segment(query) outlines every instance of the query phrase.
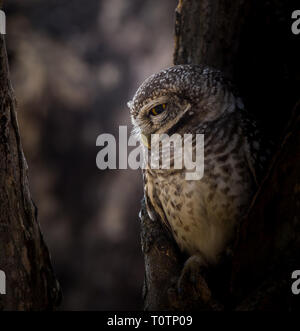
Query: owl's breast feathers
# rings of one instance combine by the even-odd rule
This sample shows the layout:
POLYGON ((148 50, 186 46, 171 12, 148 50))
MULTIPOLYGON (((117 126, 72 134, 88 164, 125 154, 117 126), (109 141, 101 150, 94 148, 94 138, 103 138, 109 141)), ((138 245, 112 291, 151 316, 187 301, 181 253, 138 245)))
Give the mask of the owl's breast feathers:
POLYGON ((217 263, 219 257, 233 239, 236 226, 247 209, 261 179, 269 156, 266 146, 255 123, 243 109, 243 112, 233 112, 214 121, 193 127, 193 133, 204 133, 204 175, 202 179, 189 181, 185 179, 185 169, 179 170, 155 170, 148 168, 144 170, 144 186, 146 205, 150 219, 160 218, 170 231, 181 249, 189 254, 201 254, 209 263, 217 263))

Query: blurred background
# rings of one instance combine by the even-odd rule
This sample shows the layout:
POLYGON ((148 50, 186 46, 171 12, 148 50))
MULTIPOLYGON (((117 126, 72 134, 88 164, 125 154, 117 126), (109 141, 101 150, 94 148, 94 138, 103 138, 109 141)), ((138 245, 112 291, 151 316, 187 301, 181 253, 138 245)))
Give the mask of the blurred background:
POLYGON ((52 257, 52 261, 63 291, 64 298, 60 309, 75 310, 134 310, 142 308, 143 258, 140 247, 138 212, 142 195, 141 171, 129 170, 98 170, 96 166, 96 156, 99 150, 96 146, 96 137, 102 133, 113 133, 117 138, 119 125, 128 125, 128 131, 132 130, 126 104, 142 81, 151 74, 172 64, 174 15, 177 0, 88 0, 8 0, 3 3, 7 18, 7 43, 12 82, 18 102, 18 115, 24 151, 28 162, 32 196, 39 210, 39 221, 52 257))

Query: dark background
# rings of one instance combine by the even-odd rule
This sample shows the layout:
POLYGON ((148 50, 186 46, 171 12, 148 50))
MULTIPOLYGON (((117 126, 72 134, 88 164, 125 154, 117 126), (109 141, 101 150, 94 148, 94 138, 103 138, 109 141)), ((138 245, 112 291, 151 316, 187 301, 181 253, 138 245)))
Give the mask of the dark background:
POLYGON ((142 191, 141 172, 131 170, 97 170, 95 161, 97 153, 96 138, 100 133, 112 133, 117 135, 119 125, 128 125, 129 131, 131 127, 126 103, 132 96, 135 90, 146 77, 162 68, 170 66, 172 61, 174 13, 177 0, 91 0, 87 1, 73 0, 10 0, 3 3, 7 18, 7 43, 12 81, 18 102, 18 115, 24 150, 28 162, 32 196, 38 207, 41 227, 52 256, 52 261, 63 290, 64 297, 61 309, 78 310, 126 310, 141 309, 141 291, 143 279, 143 260, 140 248, 138 212, 142 191))

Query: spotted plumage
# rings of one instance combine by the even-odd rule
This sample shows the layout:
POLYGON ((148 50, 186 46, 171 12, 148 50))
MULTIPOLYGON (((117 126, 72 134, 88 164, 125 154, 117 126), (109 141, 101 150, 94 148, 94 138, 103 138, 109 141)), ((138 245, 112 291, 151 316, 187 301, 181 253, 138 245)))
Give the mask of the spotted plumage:
MULTIPOLYGON (((188 65, 178 65, 162 71, 148 78, 137 91, 132 101, 128 103, 130 110, 135 133, 142 141, 150 141, 152 134, 178 134, 182 136, 187 133, 204 134, 204 177, 200 180, 186 180, 184 176, 187 169, 151 169, 149 162, 144 172, 144 190, 147 209, 150 218, 154 220, 160 219, 170 231, 181 250, 192 256, 197 255, 206 264, 216 264, 234 239, 236 229, 252 198, 263 175, 269 153, 256 123, 246 111, 242 101, 230 82, 224 78, 221 72, 204 66, 188 65), (164 110, 154 117, 150 109, 162 104, 166 105, 164 110)), ((149 153, 149 145, 145 144, 145 153, 149 153)))

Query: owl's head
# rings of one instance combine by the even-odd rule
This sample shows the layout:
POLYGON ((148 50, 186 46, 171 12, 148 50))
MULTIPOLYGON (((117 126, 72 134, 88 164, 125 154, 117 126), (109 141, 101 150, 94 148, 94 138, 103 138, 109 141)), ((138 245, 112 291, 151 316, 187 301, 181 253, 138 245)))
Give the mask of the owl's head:
POLYGON ((232 86, 223 76, 220 71, 205 66, 191 65, 177 65, 161 71, 151 76, 139 87, 132 100, 128 102, 135 133, 139 136, 149 137, 153 134, 158 134, 167 133, 167 134, 192 132, 193 127, 198 126, 202 123, 215 120, 227 113, 234 111, 239 101, 235 96, 232 86))

